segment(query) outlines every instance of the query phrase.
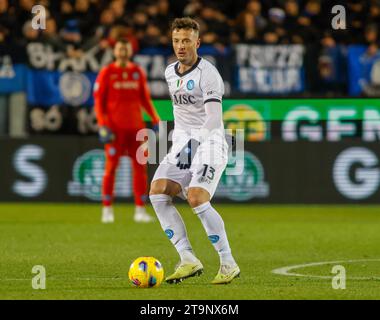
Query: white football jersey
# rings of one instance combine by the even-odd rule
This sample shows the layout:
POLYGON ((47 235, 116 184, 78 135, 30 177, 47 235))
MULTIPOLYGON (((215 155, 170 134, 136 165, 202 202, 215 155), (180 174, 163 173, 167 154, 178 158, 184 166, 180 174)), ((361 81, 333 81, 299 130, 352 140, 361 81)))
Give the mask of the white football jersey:
POLYGON ((222 102, 222 97, 224 93, 224 83, 217 69, 208 61, 198 56, 197 62, 187 71, 181 74, 178 71, 179 62, 172 63, 165 69, 165 77, 168 84, 169 90, 173 105, 174 121, 176 129, 180 129, 188 131, 201 128, 205 122, 206 118, 205 107, 205 103, 212 101, 222 102))

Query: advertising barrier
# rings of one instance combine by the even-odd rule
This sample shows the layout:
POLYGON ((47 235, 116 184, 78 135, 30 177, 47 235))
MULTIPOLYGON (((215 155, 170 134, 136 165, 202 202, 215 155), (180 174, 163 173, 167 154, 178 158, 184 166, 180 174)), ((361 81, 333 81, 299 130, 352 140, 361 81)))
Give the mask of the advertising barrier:
MULTIPOLYGON (((333 142, 356 138, 368 142, 380 140, 380 99, 229 99, 225 98, 223 102, 224 119, 225 127, 229 129, 244 129, 246 141, 256 142, 274 139, 280 139, 286 141, 329 141, 333 142)), ((39 108, 30 109, 29 116, 29 132, 34 133, 71 134, 94 135, 97 131, 96 117, 92 108, 72 108, 55 106, 47 110, 39 108)), ((172 101, 165 99, 155 99, 154 104, 162 120, 173 121, 173 112, 172 101)), ((144 119, 149 122, 149 117, 144 113, 144 119)))
MULTIPOLYGON (((223 175, 214 198, 215 202, 284 203, 376 203, 380 203, 380 150, 376 142, 351 141, 329 142, 323 141, 310 143, 306 141, 288 142, 274 140, 257 143, 245 141, 244 154, 244 169, 241 175, 223 175)), ((102 147, 94 137, 52 137, 38 138, 26 139, 0 139, 2 177, 0 201, 99 202, 104 164, 104 157, 102 147)), ((132 201, 131 170, 129 159, 123 157, 118 170, 116 189, 117 201, 132 201)), ((150 180, 158 164, 148 165, 150 180)), ((231 161, 230 167, 236 165, 231 161)))

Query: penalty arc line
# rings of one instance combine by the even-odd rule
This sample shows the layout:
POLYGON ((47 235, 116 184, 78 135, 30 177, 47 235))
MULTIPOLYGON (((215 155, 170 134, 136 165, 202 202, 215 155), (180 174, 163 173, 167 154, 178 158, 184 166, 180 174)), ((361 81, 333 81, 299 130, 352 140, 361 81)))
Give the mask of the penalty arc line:
MULTIPOLYGON (((380 259, 359 259, 355 260, 343 260, 335 261, 315 262, 309 263, 283 267, 272 270, 271 272, 278 275, 289 276, 304 277, 324 279, 332 279, 334 276, 311 275, 303 274, 299 273, 291 272, 290 271, 297 269, 315 266, 334 264, 352 263, 363 262, 380 262, 380 259)), ((347 279, 356 280, 380 280, 380 277, 373 276, 375 277, 347 277, 347 279)))

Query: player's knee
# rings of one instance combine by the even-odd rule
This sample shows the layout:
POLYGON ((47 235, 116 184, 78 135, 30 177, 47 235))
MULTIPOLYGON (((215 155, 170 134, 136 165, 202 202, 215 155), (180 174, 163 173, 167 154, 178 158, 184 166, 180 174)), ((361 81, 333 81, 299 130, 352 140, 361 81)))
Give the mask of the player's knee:
POLYGON ((160 194, 171 195, 171 192, 169 184, 164 181, 156 180, 151 183, 151 185, 149 195, 158 195, 160 194))
POLYGON ((195 195, 191 195, 193 196, 188 196, 187 200, 190 206, 193 208, 197 207, 203 204, 205 202, 201 200, 201 198, 195 195))
POLYGON ((189 204, 192 208, 195 208, 209 201, 210 199, 210 197, 207 191, 200 188, 191 188, 188 193, 187 200, 189 204))

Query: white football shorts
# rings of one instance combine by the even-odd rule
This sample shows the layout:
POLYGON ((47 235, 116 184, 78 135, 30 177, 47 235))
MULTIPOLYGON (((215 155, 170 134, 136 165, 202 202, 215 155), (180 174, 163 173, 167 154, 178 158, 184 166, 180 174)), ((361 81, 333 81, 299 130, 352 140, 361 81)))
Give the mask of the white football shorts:
POLYGON ((217 134, 210 137, 199 146, 189 169, 181 169, 176 166, 177 162, 176 156, 190 139, 191 135, 181 131, 174 130, 173 137, 173 144, 169 153, 164 157, 156 171, 152 181, 160 179, 166 179, 171 180, 179 184, 182 188, 181 193, 177 195, 181 198, 187 199, 188 188, 193 187, 199 187, 205 189, 210 195, 210 199, 212 198, 228 161, 228 146, 223 133, 217 134))

